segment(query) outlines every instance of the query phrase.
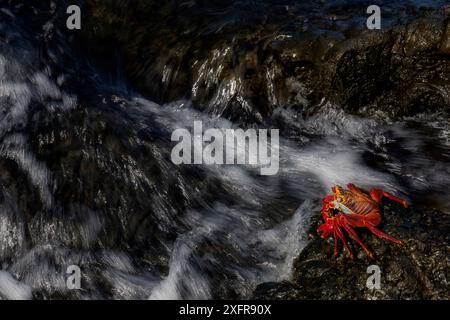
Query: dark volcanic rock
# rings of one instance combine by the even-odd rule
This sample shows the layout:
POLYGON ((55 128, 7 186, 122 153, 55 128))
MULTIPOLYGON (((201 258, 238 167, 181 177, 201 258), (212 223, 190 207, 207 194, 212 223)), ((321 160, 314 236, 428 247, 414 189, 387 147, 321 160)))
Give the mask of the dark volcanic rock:
POLYGON ((378 238, 364 230, 357 229, 362 239, 376 255, 375 260, 370 260, 358 245, 350 239, 353 252, 357 252, 357 257, 353 261, 342 249, 337 259, 333 255, 333 245, 332 240, 325 241, 319 238, 315 230, 320 221, 317 217, 313 222, 310 231, 312 240, 295 261, 292 280, 281 283, 265 283, 258 286, 254 294, 254 298, 261 299, 450 299, 448 284, 450 274, 449 259, 450 239, 448 235, 450 224, 450 219, 449 215, 436 210, 419 207, 404 209, 396 205, 389 205, 385 207, 381 229, 397 238, 404 240, 405 245, 399 246, 378 238), (381 290, 367 288, 366 284, 368 277, 372 274, 367 273, 367 268, 371 265, 378 265, 381 271, 381 290))
MULTIPOLYGON (((122 67, 116 65, 123 54, 128 76, 140 91, 162 102, 191 97, 198 109, 244 122, 262 121, 277 107, 291 107, 311 112, 328 100, 358 114, 383 110, 395 116, 448 106, 449 25, 446 11, 416 12, 410 7, 393 8, 386 18, 391 26, 398 14, 402 24, 380 32, 360 32, 358 18, 362 7, 342 6, 342 1, 310 1, 306 5, 287 0, 171 1, 87 1, 83 11, 83 33, 66 29, 67 1, 6 0, 0 6, 0 231, 1 282, 0 299, 11 298, 12 286, 21 290, 14 296, 43 299, 72 298, 129 298, 146 299, 156 291, 158 298, 247 298, 253 291, 253 285, 273 266, 267 259, 284 264, 286 255, 278 252, 281 237, 285 237, 285 253, 292 253, 292 230, 304 222, 288 211, 301 202, 319 197, 320 185, 313 171, 281 171, 277 178, 253 177, 253 171, 224 171, 198 166, 176 166, 171 160, 171 131, 203 115, 177 103, 178 109, 152 103, 134 94, 120 76, 122 67), (82 290, 69 290, 66 284, 66 267, 74 263, 82 269, 82 290), (403 21, 400 11, 416 18, 403 21)), ((297 259, 290 282, 261 284, 254 294, 258 298, 448 298, 448 215, 423 206, 407 210, 387 206, 382 229, 406 241, 406 247, 394 246, 359 230, 378 257, 373 263, 361 251, 355 262, 343 254, 337 259, 331 256, 332 243, 318 239, 315 231, 319 217, 311 224, 311 242, 297 259), (382 290, 375 292, 365 289, 367 265, 377 263, 382 271, 382 290)), ((422 192, 448 190, 447 125, 420 125, 422 131, 431 132, 429 141, 412 137, 407 149, 401 147, 406 136, 380 133, 376 149, 386 148, 373 162, 373 166, 399 169, 407 187, 411 180, 432 180, 422 192), (416 176, 413 171, 428 165, 432 168, 416 176)), ((320 147, 304 165, 313 169, 324 148, 339 154, 366 146, 347 143, 347 139, 367 139, 355 134, 335 142, 334 138, 347 130, 332 131, 333 146, 318 137, 328 130, 308 129, 327 119, 307 124, 295 116, 288 124, 279 116, 280 129, 296 123, 306 136, 292 128, 292 137, 320 147)), ((295 168, 304 149, 289 146, 295 168)), ((324 166, 335 164, 326 152, 324 166)), ((445 193, 433 200, 446 201, 445 193)), ((368 122, 357 123, 356 131, 368 122)), ((367 159, 376 155, 368 150, 367 159)), ((372 129, 362 135, 372 135, 372 129)))
POLYGON ((450 67, 449 54, 449 10, 445 6, 439 9, 415 8, 407 1, 397 1, 395 5, 381 0, 383 11, 383 29, 378 31, 369 31, 365 29, 367 3, 361 2, 350 5, 332 2, 308 1, 302 4, 292 1, 262 1, 257 3, 241 0, 221 2, 207 2, 199 1, 183 2, 135 1, 132 6, 127 2, 89 0, 87 6, 92 14, 85 32, 93 47, 100 41, 103 47, 109 42, 111 48, 120 49, 124 57, 128 76, 141 92, 160 102, 184 98, 191 98, 199 109, 242 122, 259 122, 266 118, 276 107, 295 107, 312 111, 326 100, 337 104, 354 113, 369 114, 380 110, 390 116, 410 115, 424 111, 448 108, 450 99, 448 95, 450 67))

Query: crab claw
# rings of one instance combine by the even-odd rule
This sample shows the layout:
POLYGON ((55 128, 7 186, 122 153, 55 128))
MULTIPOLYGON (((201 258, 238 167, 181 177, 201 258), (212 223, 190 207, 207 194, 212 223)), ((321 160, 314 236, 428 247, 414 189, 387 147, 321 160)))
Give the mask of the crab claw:
POLYGON ((330 223, 326 222, 325 223, 321 225, 317 228, 317 231, 318 233, 322 232, 321 237, 323 239, 328 238, 326 237, 330 236, 333 231, 333 227, 330 223))

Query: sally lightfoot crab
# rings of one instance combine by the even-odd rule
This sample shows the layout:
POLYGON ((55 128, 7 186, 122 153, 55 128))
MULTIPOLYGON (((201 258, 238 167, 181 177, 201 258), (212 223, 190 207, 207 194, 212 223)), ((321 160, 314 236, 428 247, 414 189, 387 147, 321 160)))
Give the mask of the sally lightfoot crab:
POLYGON ((325 223, 318 227, 317 232, 322 232, 321 238, 326 238, 332 234, 334 238, 334 255, 337 256, 338 252, 338 239, 341 240, 352 259, 354 257, 346 240, 344 235, 343 230, 363 248, 370 258, 373 258, 373 254, 361 240, 353 228, 358 227, 365 227, 377 236, 398 244, 402 244, 402 242, 376 228, 381 222, 380 207, 381 198, 385 197, 400 203, 406 208, 408 204, 406 200, 397 197, 380 189, 372 189, 368 192, 357 187, 351 183, 347 185, 348 190, 338 186, 332 187, 333 195, 326 195, 323 200, 322 215, 325 223))

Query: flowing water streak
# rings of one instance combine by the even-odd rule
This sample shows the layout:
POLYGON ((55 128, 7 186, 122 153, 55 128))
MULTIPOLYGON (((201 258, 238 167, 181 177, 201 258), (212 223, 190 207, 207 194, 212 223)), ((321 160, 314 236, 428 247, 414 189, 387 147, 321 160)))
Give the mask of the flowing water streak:
MULTIPOLYGON (((361 161, 361 153, 368 148, 360 143, 350 143, 347 136, 335 137, 331 135, 315 145, 302 148, 295 147, 289 141, 282 139, 280 143, 281 169, 277 176, 267 178, 266 182, 254 172, 255 168, 248 166, 207 166, 208 175, 218 177, 224 186, 234 189, 235 194, 243 195, 238 210, 218 203, 205 213, 189 213, 200 217, 185 223, 193 226, 193 230, 178 237, 172 253, 169 276, 153 290, 150 299, 167 298, 211 298, 209 283, 215 280, 206 275, 217 270, 208 270, 216 267, 213 262, 196 257, 199 253, 192 249, 206 241, 218 241, 207 237, 214 237, 215 230, 226 235, 239 254, 243 254, 254 263, 250 270, 245 270, 238 265, 232 267, 244 284, 240 289, 245 297, 258 282, 275 281, 288 278, 293 260, 306 243, 304 226, 308 224, 308 218, 320 209, 317 201, 313 203, 308 200, 300 203, 293 216, 285 215, 286 221, 265 230, 258 223, 265 219, 262 202, 275 196, 280 193, 281 180, 288 183, 290 191, 296 193, 299 199, 318 198, 332 186, 336 184, 345 185, 348 181, 382 187, 393 192, 399 192, 402 188, 397 185, 393 177, 370 168, 361 161)), ((156 120, 160 121, 163 126, 175 129, 182 127, 192 130, 193 120, 202 120, 204 128, 231 128, 233 124, 223 119, 211 118, 188 107, 183 103, 163 107, 138 99, 141 109, 143 104, 156 120)), ((362 131, 364 120, 353 118, 348 125, 348 135, 360 135, 368 133, 362 131)), ((320 121, 325 131, 331 131, 335 124, 331 122, 320 121), (325 124, 329 123, 330 128, 326 128, 325 124)), ((373 123, 370 131, 377 129, 373 123)), ((218 246, 223 245, 227 241, 223 240, 218 246)))
MULTIPOLYGON (((211 61, 197 69, 206 85, 218 85, 220 90, 208 109, 215 117, 195 110, 187 100, 161 106, 135 94, 124 93, 123 87, 93 86, 88 80, 79 88, 66 83, 67 93, 61 88, 66 76, 50 65, 40 66, 32 62, 41 60, 39 46, 26 42, 33 37, 11 24, 1 24, 0 30, 7 35, 10 44, 0 43, 0 158, 5 163, 13 162, 20 172, 25 172, 29 186, 37 189, 44 208, 30 218, 13 193, 14 188, 2 190, 0 209, 0 256, 5 270, 0 271, 0 296, 10 298, 48 297, 75 294, 77 298, 104 298, 199 299, 215 297, 250 297, 256 285, 263 282, 289 279, 293 262, 307 243, 307 232, 312 215, 319 215, 322 198, 332 185, 353 182, 367 188, 380 187, 406 197, 432 190, 448 190, 450 178, 449 165, 449 120, 438 115, 418 116, 393 123, 382 119, 367 119, 347 114, 336 106, 325 104, 316 114, 304 119, 290 109, 278 109, 272 117, 278 119, 280 129, 288 128, 294 138, 287 134, 280 140, 280 170, 277 176, 260 177, 258 166, 197 166, 193 170, 206 181, 215 181, 210 189, 201 189, 182 168, 172 166, 163 155, 170 152, 170 133, 177 128, 191 129, 195 120, 202 120, 205 129, 212 128, 228 129, 237 127, 234 123, 219 117, 234 96, 244 110, 250 106, 238 95, 241 84, 232 77, 219 83, 221 65, 211 61), (100 112, 105 126, 111 126, 116 136, 129 143, 124 149, 106 148, 104 144, 92 148, 80 149, 89 163, 100 164, 95 168, 119 177, 134 201, 140 201, 132 191, 144 190, 155 195, 152 205, 154 222, 162 229, 170 229, 175 222, 180 224, 175 239, 158 237, 157 232, 145 234, 145 239, 153 242, 150 248, 134 248, 131 241, 116 236, 125 233, 129 216, 139 213, 128 208, 123 194, 110 211, 75 202, 58 204, 56 194, 67 193, 66 201, 78 193, 87 196, 76 178, 70 188, 62 191, 56 181, 65 181, 50 166, 50 159, 39 159, 30 145, 31 138, 26 129, 40 120, 28 117, 39 108, 43 119, 68 119, 75 106, 88 113, 100 112), (138 153, 115 154, 128 149, 135 151, 148 146, 161 171, 157 179, 177 179, 179 196, 188 203, 202 203, 175 213, 177 220, 170 214, 174 211, 168 192, 153 187, 154 171, 145 171, 138 153), (68 293, 65 282, 65 267, 72 264, 82 265, 84 272, 83 285, 90 290, 68 293), (82 104, 77 103, 86 92, 95 92, 82 104), (111 216, 120 222, 119 228, 107 223, 111 216), (154 245, 162 245, 162 253, 150 251, 154 245), (105 107, 98 104, 97 95, 105 99, 105 107), (26 241, 26 229, 34 235, 26 241), (150 140, 142 132, 152 132, 150 140), (107 116, 120 118, 115 123, 107 116), (131 136, 119 136, 125 132, 131 136)), ((68 127, 76 126, 75 134, 85 137, 93 127, 86 118, 81 117, 82 123, 68 123, 68 127)), ((216 58, 224 59, 229 53, 228 48, 214 52, 216 58)), ((111 199, 117 194, 101 194, 101 189, 96 200, 111 199)), ((99 76, 90 70, 79 70, 86 78, 99 76)), ((46 34, 50 34, 55 25, 49 23, 44 25, 46 34)), ((164 86, 169 84, 171 69, 166 69, 164 86)), ((296 101, 304 102, 301 87, 296 101)), ((54 54, 49 54, 55 63, 59 63, 54 54)), ((111 180, 100 180, 99 184, 108 184, 111 180)), ((10 18, 14 13, 2 10, 10 18)), ((195 97, 197 84, 192 88, 195 97)), ((450 203, 444 194, 441 199, 450 203)))

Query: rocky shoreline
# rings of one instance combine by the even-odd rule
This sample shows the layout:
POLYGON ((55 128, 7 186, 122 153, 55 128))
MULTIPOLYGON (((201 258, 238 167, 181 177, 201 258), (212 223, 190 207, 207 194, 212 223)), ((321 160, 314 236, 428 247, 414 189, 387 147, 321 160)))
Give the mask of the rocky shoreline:
MULTIPOLYGON (((241 1, 228 1, 220 4, 196 2, 186 5, 138 1, 131 9, 118 1, 111 7, 104 6, 100 1, 91 0, 86 2, 92 13, 86 38, 118 43, 126 64, 127 76, 140 92, 161 103, 183 98, 190 99, 199 110, 227 118, 242 125, 266 122, 277 108, 294 109, 306 117, 331 104, 339 106, 347 112, 360 115, 396 118, 427 112, 443 111, 448 114, 450 102, 450 7, 444 6, 438 9, 418 8, 405 4, 387 9, 386 27, 378 31, 364 30, 364 5, 342 7, 330 5, 323 7, 313 1, 308 5, 273 5, 270 11, 262 5, 258 9, 240 6, 241 1), (213 9, 224 14, 208 15, 213 9), (151 16, 152 19, 135 19, 139 11, 138 17, 151 16), (226 16, 234 6, 233 17, 226 16)), ((310 243, 295 261, 292 280, 280 283, 265 283, 258 286, 253 295, 255 299, 449 299, 449 214, 419 204, 406 210, 390 205, 386 206, 383 227, 385 231, 405 240, 406 246, 397 247, 362 231, 362 238, 377 254, 376 261, 370 261, 358 248, 358 257, 354 262, 344 253, 336 259, 331 255, 332 244, 319 238, 315 230, 319 221, 318 215, 311 223, 310 243), (366 288, 367 268, 371 264, 378 264, 382 271, 382 289, 374 291, 366 288)))
POLYGON ((265 283, 258 286, 255 291, 253 298, 258 299, 449 299, 448 280, 450 275, 449 258, 450 239, 448 232, 450 225, 450 216, 437 210, 421 207, 412 207, 405 209, 398 205, 387 204, 384 208, 382 227, 384 231, 404 241, 404 246, 398 246, 376 237, 365 230, 357 229, 364 243, 375 252, 375 260, 370 260, 362 249, 350 239, 352 250, 358 254, 353 261, 342 248, 338 257, 333 256, 333 244, 331 240, 325 241, 318 236, 315 230, 321 221, 317 215, 312 221, 308 235, 312 240, 296 259, 294 265, 292 278, 288 281, 279 283, 265 283), (377 265, 381 271, 381 286, 380 290, 367 288, 366 282, 371 274, 367 274, 367 268, 371 265, 377 265))
POLYGON ((297 108, 307 115, 312 113, 327 102, 338 105, 350 112, 367 116, 381 113, 391 117, 411 115, 425 111, 448 110, 450 99, 447 93, 450 88, 450 6, 435 9, 413 7, 400 1, 400 5, 391 8, 385 3, 382 30, 369 31, 365 29, 365 4, 344 6, 330 2, 325 5, 311 1, 306 4, 277 5, 265 2, 256 8, 240 5, 242 1, 229 1, 221 4, 196 2, 187 5, 176 2, 162 5, 152 1, 138 1, 132 8, 119 1, 107 6, 100 1, 89 0, 86 5, 93 13, 85 37, 117 44, 126 62, 127 76, 140 92, 161 103, 183 98, 191 99, 199 109, 243 123, 262 122, 277 108, 297 108), (224 14, 210 14, 214 9, 224 14), (152 19, 138 19, 146 15, 152 19))
POLYGON ((17 298, 54 299, 143 299, 152 298, 190 299, 449 299, 449 202, 450 153, 448 117, 450 101, 450 10, 442 5, 436 8, 412 6, 408 0, 382 1, 385 27, 380 31, 365 31, 365 2, 344 6, 341 1, 247 0, 205 1, 95 0, 77 1, 83 12, 82 32, 66 29, 66 3, 9 0, 0 6, 0 66, 4 72, 1 79, 0 164, 0 243, 1 277, 7 285, 0 288, 0 299, 9 298, 14 290, 17 298), (172 131, 198 118, 212 128, 222 121, 231 127, 259 126, 280 128, 280 137, 285 140, 280 175, 263 178, 247 167, 176 166, 171 159, 172 131), (404 247, 395 246, 359 229, 363 241, 377 254, 373 262, 351 242, 358 255, 353 262, 344 251, 336 258, 332 256, 333 243, 318 237, 320 201, 329 184, 344 180, 396 190, 411 199, 412 206, 407 209, 385 202, 381 229, 406 242, 404 247), (66 266, 76 264, 83 270, 81 290, 67 290, 66 266), (380 291, 366 289, 367 266, 377 264, 382 271, 380 291), (284 282, 274 282, 289 276, 294 255, 293 275, 284 282))

